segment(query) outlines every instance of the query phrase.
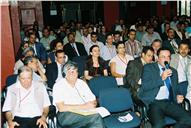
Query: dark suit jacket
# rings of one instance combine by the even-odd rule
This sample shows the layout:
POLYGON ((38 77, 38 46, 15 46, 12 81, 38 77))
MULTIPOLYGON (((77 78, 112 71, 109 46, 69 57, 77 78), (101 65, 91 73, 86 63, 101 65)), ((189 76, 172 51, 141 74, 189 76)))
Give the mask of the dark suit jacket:
POLYGON ((48 60, 47 59, 47 53, 42 43, 36 42, 35 45, 36 50, 38 59, 41 61, 43 60, 44 61, 48 60))
POLYGON ((53 86, 58 76, 58 70, 57 63, 55 62, 52 63, 47 65, 46 68, 46 73, 45 74, 47 78, 47 81, 48 87, 53 88, 53 86))
MULTIPOLYGON (((155 100, 155 98, 157 95, 161 86, 165 86, 163 81, 160 75, 160 70, 158 66, 158 63, 151 63, 153 64, 148 64, 144 66, 143 71, 142 80, 142 84, 140 89, 138 93, 138 97, 146 104, 147 108, 149 104, 155 100)), ((171 81, 173 93, 173 100, 176 101, 176 96, 178 93, 178 78, 177 71, 174 69, 170 67, 171 71, 172 69, 171 81)))
MULTIPOLYGON (((162 46, 168 48, 169 49, 171 54, 175 54, 175 52, 171 44, 170 45, 170 40, 166 39, 168 40, 163 41, 162 46)), ((178 46, 180 42, 180 40, 179 39, 175 39, 175 41, 177 44, 178 46)))
POLYGON ((142 58, 136 58, 135 60, 131 60, 128 64, 127 68, 126 69, 126 76, 124 78, 124 83, 127 88, 131 91, 133 97, 136 98, 137 96, 137 89, 140 88, 140 84, 139 86, 138 82, 140 79, 142 74, 143 66, 141 59, 142 58))
MULTIPOLYGON (((64 47, 64 51, 67 56, 68 54, 68 57, 71 61, 73 57, 77 56, 75 51, 72 47, 70 43, 67 43, 64 47)), ((83 44, 81 43, 76 42, 77 49, 79 54, 81 55, 79 56, 86 56, 87 54, 87 53, 83 44)))

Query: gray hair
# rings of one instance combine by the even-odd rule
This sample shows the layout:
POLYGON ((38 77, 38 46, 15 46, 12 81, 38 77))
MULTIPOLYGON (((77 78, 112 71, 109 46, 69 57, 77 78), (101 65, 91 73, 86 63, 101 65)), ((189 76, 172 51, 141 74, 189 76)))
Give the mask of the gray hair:
POLYGON ((18 75, 19 77, 21 73, 26 72, 31 72, 29 73, 33 74, 33 72, 31 68, 27 66, 23 66, 19 68, 18 71, 18 75))
POLYGON ((70 61, 69 61, 63 66, 62 70, 62 74, 65 75, 68 70, 73 69, 78 69, 78 67, 77 63, 70 61))
POLYGON ((33 48, 31 47, 29 47, 25 49, 24 50, 22 53, 23 57, 24 56, 30 51, 32 51, 34 55, 34 53, 35 53, 33 48))
POLYGON ((33 60, 33 59, 37 59, 37 57, 33 56, 27 56, 26 58, 25 56, 24 62, 23 60, 24 65, 29 65, 27 64, 33 60))

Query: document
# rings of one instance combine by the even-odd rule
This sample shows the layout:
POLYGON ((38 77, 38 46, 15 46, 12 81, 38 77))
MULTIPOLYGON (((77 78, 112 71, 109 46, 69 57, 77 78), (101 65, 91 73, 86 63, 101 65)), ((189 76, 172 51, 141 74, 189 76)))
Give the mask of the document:
POLYGON ((71 110, 69 111, 77 114, 84 115, 85 116, 99 113, 102 118, 103 118, 110 115, 110 113, 106 108, 102 107, 98 107, 93 109, 88 109, 84 110, 86 109, 75 110, 71 110))

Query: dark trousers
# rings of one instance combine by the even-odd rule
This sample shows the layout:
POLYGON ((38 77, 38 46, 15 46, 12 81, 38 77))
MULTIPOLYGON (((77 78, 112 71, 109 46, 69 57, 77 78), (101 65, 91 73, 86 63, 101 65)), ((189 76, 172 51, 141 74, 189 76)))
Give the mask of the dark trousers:
POLYGON ((57 114, 58 128, 104 128, 103 121, 100 115, 98 114, 89 115, 85 116, 77 114, 70 112, 58 112, 57 114))
POLYGON ((39 128, 38 124, 37 126, 36 124, 37 120, 41 117, 37 116, 39 117, 29 118, 19 117, 15 116, 14 118, 14 122, 15 121, 21 126, 14 127, 17 128, 39 128))
POLYGON ((183 81, 185 82, 182 82, 178 84, 179 94, 185 96, 186 96, 187 93, 188 81, 183 81))
POLYGON ((189 113, 186 111, 179 105, 175 103, 171 102, 167 100, 156 100, 149 105, 148 115, 150 119, 151 125, 152 123, 153 128, 161 128, 165 127, 165 123, 164 118, 166 116, 168 116, 176 120, 176 124, 175 124, 174 128, 191 128, 191 113, 189 113))

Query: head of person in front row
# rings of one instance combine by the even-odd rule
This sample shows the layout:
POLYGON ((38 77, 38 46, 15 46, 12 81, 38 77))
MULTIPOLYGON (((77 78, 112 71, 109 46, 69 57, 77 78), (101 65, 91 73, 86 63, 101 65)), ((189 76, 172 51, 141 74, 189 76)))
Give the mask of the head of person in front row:
POLYGON ((100 49, 98 45, 94 45, 90 47, 90 54, 85 66, 84 76, 86 80, 90 80, 92 78, 96 76, 108 76, 108 74, 107 70, 106 63, 100 56, 100 49))
POLYGON ((57 117, 58 121, 58 124, 62 127, 78 127, 99 128, 103 128, 103 123, 102 119, 99 114, 94 114, 86 116, 83 116, 79 114, 76 114, 77 111, 94 109, 95 108, 97 104, 95 96, 91 91, 88 86, 83 80, 79 79, 78 78, 78 67, 76 63, 70 61, 64 65, 63 72, 65 74, 65 78, 63 78, 59 81, 54 84, 53 89, 53 100, 56 105, 58 109, 57 117))
POLYGON ((33 81, 33 72, 31 68, 26 66, 24 66, 19 69, 18 77, 18 81, 12 85, 8 87, 7 95, 3 106, 3 112, 5 112, 5 115, 9 128, 16 128, 14 127, 21 128, 38 128, 40 127, 47 128, 46 119, 48 115, 50 102, 49 99, 45 86, 42 83, 33 81))

